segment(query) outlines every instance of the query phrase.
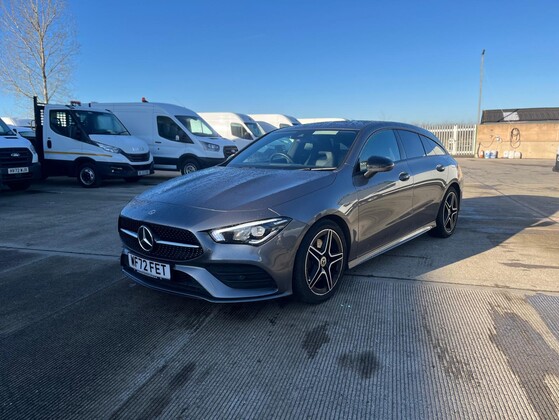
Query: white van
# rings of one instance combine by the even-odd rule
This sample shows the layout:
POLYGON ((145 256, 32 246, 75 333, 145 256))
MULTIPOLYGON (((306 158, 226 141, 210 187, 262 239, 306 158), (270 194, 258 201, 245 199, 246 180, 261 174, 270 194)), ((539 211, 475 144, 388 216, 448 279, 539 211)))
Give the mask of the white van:
POLYGON ((325 117, 323 118, 298 118, 298 121, 302 124, 306 124, 324 122, 332 122, 343 121, 347 121, 347 119, 334 117, 331 118, 325 117))
POLYGON ((15 191, 28 189, 33 180, 41 179, 41 169, 38 156, 35 149, 29 141, 19 136, 14 132, 0 118, 0 186, 5 185, 15 191))
POLYGON ((80 106, 79 102, 67 105, 39 104, 34 97, 36 137, 34 142, 42 167, 43 177, 60 175, 76 176, 79 184, 86 188, 97 187, 104 178, 122 178, 128 182, 136 182, 143 176, 153 173, 153 159, 145 142, 131 135, 114 114, 106 110, 80 106))
POLYGON ((180 106, 165 103, 136 102, 132 103, 93 103, 98 107, 109 109, 122 120, 129 129, 131 133, 147 142, 154 157, 155 169, 170 170, 177 170, 184 174, 221 163, 231 155, 237 152, 238 148, 232 141, 222 137, 207 124, 198 114, 191 110, 180 106))
POLYGON ((245 114, 226 112, 203 112, 198 114, 203 118, 220 134, 224 137, 232 140, 236 143, 240 150, 265 133, 262 129, 252 118, 245 114))
POLYGON ((300 125, 300 122, 294 117, 282 114, 248 114, 256 121, 263 121, 273 126, 277 129, 291 126, 300 125))

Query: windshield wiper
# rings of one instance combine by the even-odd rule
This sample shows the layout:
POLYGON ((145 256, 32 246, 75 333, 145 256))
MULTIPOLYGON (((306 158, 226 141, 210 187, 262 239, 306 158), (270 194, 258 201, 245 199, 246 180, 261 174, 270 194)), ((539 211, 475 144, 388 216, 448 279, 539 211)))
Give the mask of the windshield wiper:
POLYGON ((307 168, 302 168, 299 170, 310 171, 329 171, 334 170, 337 168, 335 167, 305 167, 307 168))

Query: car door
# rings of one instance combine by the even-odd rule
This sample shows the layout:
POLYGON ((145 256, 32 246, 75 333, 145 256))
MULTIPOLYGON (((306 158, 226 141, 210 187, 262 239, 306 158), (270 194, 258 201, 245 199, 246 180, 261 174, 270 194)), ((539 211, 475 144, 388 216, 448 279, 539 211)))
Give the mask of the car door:
POLYGON ((439 207, 441 199, 444 193, 446 182, 446 167, 440 163, 440 158, 435 155, 427 155, 419 133, 407 130, 397 130, 406 158, 410 172, 414 179, 413 200, 413 224, 416 229, 420 228, 435 221, 439 207))
POLYGON ((388 129, 377 132, 368 138, 359 156, 359 160, 353 176, 353 184, 357 191, 359 218, 358 227, 359 231, 358 254, 362 256, 405 235, 409 231, 408 222, 412 210, 413 188, 413 178, 409 173, 409 169, 406 161, 402 159, 401 152, 393 130, 388 129), (388 158, 395 162, 391 171, 377 173, 368 179, 364 177, 367 161, 370 156, 380 156, 388 158))

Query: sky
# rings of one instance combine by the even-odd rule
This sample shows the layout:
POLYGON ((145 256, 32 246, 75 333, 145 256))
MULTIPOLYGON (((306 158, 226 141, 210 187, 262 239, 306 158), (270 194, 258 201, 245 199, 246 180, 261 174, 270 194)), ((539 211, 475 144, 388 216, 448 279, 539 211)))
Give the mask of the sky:
MULTIPOLYGON (((339 1, 271 0, 201 1, 167 0, 68 0, 68 7, 76 28, 80 50, 70 85, 71 98, 84 102, 131 102, 146 97, 149 101, 175 103, 199 112, 216 111, 247 113, 282 113, 300 118, 327 117, 400 121, 414 123, 467 123, 477 121, 481 52, 485 49, 482 109, 541 107, 559 107, 559 0, 471 0, 462 2, 449 0, 339 1)), ((17 117, 31 114, 31 106, 0 90, 0 115, 17 117)))

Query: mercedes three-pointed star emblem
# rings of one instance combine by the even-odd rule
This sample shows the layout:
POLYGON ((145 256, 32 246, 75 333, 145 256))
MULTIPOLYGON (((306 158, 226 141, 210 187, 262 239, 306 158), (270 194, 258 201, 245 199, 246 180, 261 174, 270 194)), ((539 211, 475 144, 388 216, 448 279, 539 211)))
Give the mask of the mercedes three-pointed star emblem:
POLYGON ((143 225, 138 229, 138 241, 140 246, 144 251, 148 252, 152 251, 154 246, 155 242, 153 235, 149 228, 143 225))

